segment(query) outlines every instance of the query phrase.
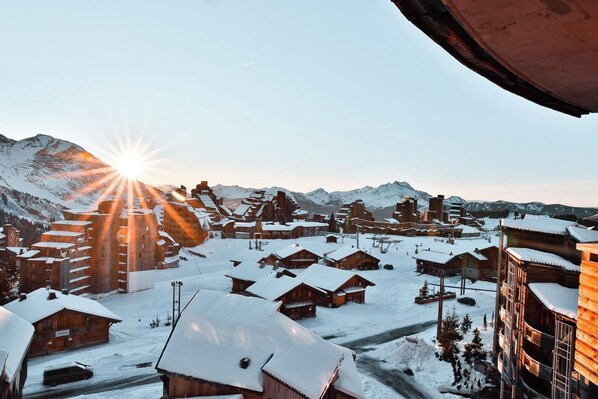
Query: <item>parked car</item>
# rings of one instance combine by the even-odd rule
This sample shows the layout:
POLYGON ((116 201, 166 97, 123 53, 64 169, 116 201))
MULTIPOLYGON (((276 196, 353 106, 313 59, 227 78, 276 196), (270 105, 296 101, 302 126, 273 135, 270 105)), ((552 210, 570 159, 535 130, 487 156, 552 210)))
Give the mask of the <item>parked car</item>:
POLYGON ((43 385, 49 385, 53 387, 59 384, 90 379, 93 375, 93 370, 91 366, 76 362, 69 363, 61 364, 47 367, 44 369, 43 380, 43 385))
POLYGON ((458 302, 464 304, 471 306, 475 306, 476 304, 476 300, 470 297, 462 297, 457 299, 458 302))
POLYGON ((392 264, 385 264, 383 267, 384 269, 389 270, 393 270, 394 268, 392 264))

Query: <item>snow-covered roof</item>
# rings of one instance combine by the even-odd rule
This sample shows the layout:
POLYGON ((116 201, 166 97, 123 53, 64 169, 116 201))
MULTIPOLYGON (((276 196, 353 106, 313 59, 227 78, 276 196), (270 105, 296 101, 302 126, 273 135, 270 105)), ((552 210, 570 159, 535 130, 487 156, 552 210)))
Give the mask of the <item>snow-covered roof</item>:
POLYGON ((448 254, 441 252, 434 251, 428 250, 424 250, 413 256, 414 259, 435 263, 440 264, 445 264, 449 262, 457 256, 461 254, 448 254))
POLYGON ((75 244, 71 243, 55 242, 40 242, 32 244, 32 247, 37 248, 47 248, 64 249, 68 249, 74 247, 75 244))
POLYGON ((527 214, 523 219, 513 220, 515 219, 501 219, 501 226, 514 229, 558 235, 565 235, 568 233, 567 228, 577 224, 574 222, 557 219, 542 215, 531 215, 527 214))
POLYGON ((81 226, 87 226, 92 224, 92 222, 90 221, 70 220, 59 220, 61 221, 56 221, 51 224, 54 225, 62 225, 81 226))
POLYGON ((251 228, 256 226, 256 222, 235 222, 235 227, 238 227, 251 228))
POLYGON ((78 237, 83 235, 83 233, 81 232, 64 231, 60 230, 52 230, 42 233, 42 235, 49 236, 54 236, 73 237, 78 237))
MULTIPOLYGON (((360 249, 352 247, 346 246, 338 249, 328 254, 327 257, 328 258, 334 261, 339 261, 347 257, 359 252, 366 253, 366 252, 360 249)), ((370 254, 367 254, 377 259, 379 259, 374 256, 370 254)))
POLYGON ((278 300, 282 296, 296 288, 304 282, 301 280, 277 273, 271 273, 261 278, 246 289, 247 292, 253 295, 272 301, 278 300))
POLYGON ((545 252, 527 248, 510 247, 506 249, 508 253, 521 261, 535 263, 543 265, 560 267, 566 270, 579 272, 581 267, 555 254, 545 252))
POLYGON ((0 233, 0 239, 3 239, 7 237, 2 233, 0 233))
MULTIPOLYGON (((239 264, 234 268, 227 273, 226 276, 232 278, 247 281, 255 282, 269 274, 274 273, 274 266, 270 265, 263 265, 259 263, 255 262, 244 261, 239 264)), ((280 271, 284 270, 284 268, 279 268, 276 270, 280 271)))
POLYGON ((237 207, 233 213, 235 214, 233 215, 241 216, 245 215, 246 212, 250 209, 251 205, 242 203, 237 207))
POLYGON ((296 244, 292 244, 289 246, 281 249, 273 253, 277 256, 282 259, 286 258, 295 254, 303 250, 304 250, 304 248, 296 244))
POLYGON ((488 259, 488 258, 482 254, 475 251, 472 251, 468 252, 468 254, 477 259, 481 261, 489 260, 488 259))
POLYGON ((24 248, 24 253, 17 255, 17 257, 22 258, 30 258, 40 253, 40 251, 38 250, 27 250, 27 248, 24 248))
POLYGON ((463 225, 458 225, 454 227, 462 230, 462 234, 476 234, 480 233, 480 230, 473 226, 463 225))
POLYGON ((172 242, 172 243, 176 243, 176 242, 167 232, 160 230, 159 229, 158 233, 160 237, 166 238, 172 242))
POLYGON ((267 223, 261 225, 261 227, 263 231, 291 231, 296 228, 297 228, 297 224, 291 223, 287 225, 276 223, 267 223))
POLYGON ((401 223, 396 219, 394 218, 385 218, 384 221, 388 223, 397 224, 401 223))
POLYGON ((269 254, 263 251, 245 249, 245 250, 241 251, 233 256, 230 260, 234 262, 252 262, 257 263, 266 257, 269 254))
POLYGON ((209 195, 205 194, 198 194, 198 196, 199 198, 208 209, 216 209, 216 205, 215 204, 209 195))
MULTIPOLYGON (((300 273, 297 278, 312 286, 320 288, 331 292, 335 292, 344 284, 356 275, 356 273, 349 271, 335 268, 318 264, 313 264, 300 273)), ((366 279, 365 280, 373 286, 375 284, 366 279)))
POLYGON ((15 300, 5 305, 5 308, 16 314, 22 318, 33 324, 41 320, 65 309, 105 318, 115 321, 121 321, 121 318, 113 313, 98 302, 94 300, 71 294, 66 295, 58 291, 50 289, 49 291, 42 287, 28 294, 26 300, 15 300), (48 300, 49 292, 53 292, 56 296, 56 299, 48 300))
POLYGON ((578 315, 578 289, 564 287, 556 283, 531 283, 527 286, 533 294, 538 298, 547 309, 565 316, 576 320, 578 315))
POLYGON ((5 378, 7 383, 11 384, 29 348, 35 330, 32 324, 8 310, 0 306, 0 351, 4 351, 8 354, 5 365, 5 378))
MULTIPOLYGON (((258 298, 203 290, 198 292, 185 308, 171 334, 156 366, 159 370, 263 393, 263 371, 311 399, 319 399, 329 383, 340 362, 353 362, 352 357, 345 355, 345 351, 330 343, 278 312, 280 302, 271 302, 258 298), (245 358, 249 360, 246 368, 240 367, 240 361, 245 358)), ((340 368, 342 387, 348 389, 353 386, 345 380, 354 378, 350 364, 345 368, 340 368)), ((352 381, 358 397, 364 396, 357 382, 352 381)))
POLYGON ((569 233, 577 242, 584 243, 598 242, 598 231, 589 229, 585 227, 575 226, 569 226, 567 229, 569 233))

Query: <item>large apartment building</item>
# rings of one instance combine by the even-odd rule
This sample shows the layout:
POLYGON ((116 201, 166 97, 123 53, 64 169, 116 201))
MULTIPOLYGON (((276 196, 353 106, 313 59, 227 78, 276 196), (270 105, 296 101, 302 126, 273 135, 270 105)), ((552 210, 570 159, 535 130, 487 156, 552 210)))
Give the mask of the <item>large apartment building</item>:
MULTIPOLYGON (((580 294, 580 270, 581 253, 576 247, 579 243, 598 242, 598 233, 571 222, 538 216, 527 216, 522 220, 502 220, 501 257, 498 283, 497 308, 498 319, 495 326, 495 336, 494 351, 497 367, 501 375, 501 398, 568 399, 588 399, 598 397, 595 382, 588 378, 582 378, 574 368, 578 319, 578 298, 580 294)), ((589 368, 595 371, 597 366, 595 356, 589 368)))
POLYGON ((64 210, 65 220, 52 223, 52 230, 42 234, 41 241, 32 245, 30 249, 17 256, 22 291, 29 292, 41 287, 49 287, 59 290, 67 290, 73 294, 85 294, 98 295, 115 292, 132 292, 152 288, 154 283, 153 274, 156 263, 160 261, 156 256, 156 247, 159 241, 158 226, 153 210, 140 208, 126 208, 123 200, 111 199, 100 202, 97 209, 89 210, 64 210))

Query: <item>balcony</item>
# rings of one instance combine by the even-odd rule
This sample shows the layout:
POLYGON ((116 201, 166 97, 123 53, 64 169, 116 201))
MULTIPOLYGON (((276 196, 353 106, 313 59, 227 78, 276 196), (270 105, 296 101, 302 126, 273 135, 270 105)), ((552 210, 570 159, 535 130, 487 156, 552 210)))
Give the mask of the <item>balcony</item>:
POLYGON ((531 356, 524 350, 522 351, 523 357, 523 367, 529 371, 529 373, 538 378, 542 381, 550 383, 552 379, 552 368, 538 361, 531 356))
POLYGON ((523 329, 525 338, 530 342, 538 346, 546 348, 550 348, 554 347, 554 336, 547 333, 541 331, 531 326, 528 322, 524 321, 524 325, 523 329))
POLYGON ((506 309, 502 306, 501 305, 499 312, 500 316, 500 320, 504 323, 506 316, 506 309))

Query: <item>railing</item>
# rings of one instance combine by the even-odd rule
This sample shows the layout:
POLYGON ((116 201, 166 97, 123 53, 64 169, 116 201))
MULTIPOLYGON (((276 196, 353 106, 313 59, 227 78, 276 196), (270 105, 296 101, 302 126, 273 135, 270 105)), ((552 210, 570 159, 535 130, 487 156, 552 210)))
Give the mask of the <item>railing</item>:
POLYGON ((538 346, 548 348, 552 348, 554 345, 554 336, 547 333, 541 331, 531 326, 528 322, 524 321, 524 335, 527 340, 532 343, 538 346))
POLYGON ((529 355, 523 349, 523 365, 529 372, 543 381, 547 382, 551 382, 552 378, 552 367, 546 365, 535 359, 529 355))

